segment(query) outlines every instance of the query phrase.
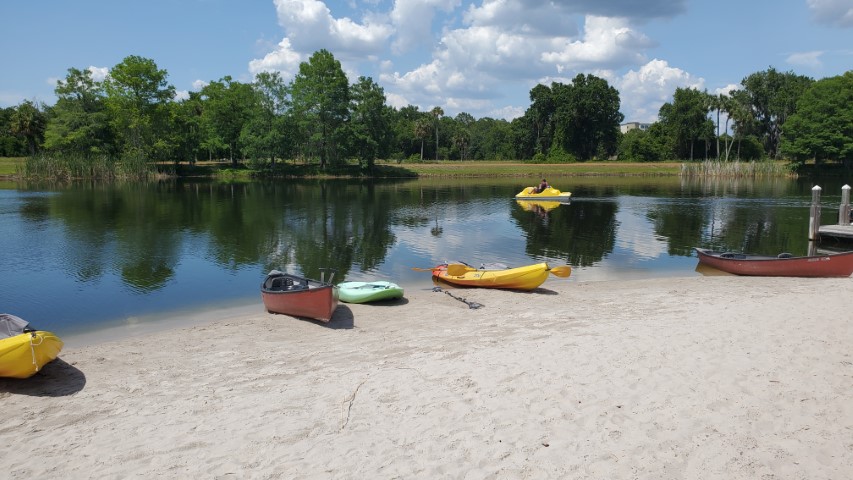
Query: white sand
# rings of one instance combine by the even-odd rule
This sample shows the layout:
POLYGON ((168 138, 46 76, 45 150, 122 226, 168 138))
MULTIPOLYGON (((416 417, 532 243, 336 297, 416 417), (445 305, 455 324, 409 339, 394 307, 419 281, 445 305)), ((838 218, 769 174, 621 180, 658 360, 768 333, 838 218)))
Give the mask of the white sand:
POLYGON ((549 280, 540 291, 528 293, 467 289, 451 293, 485 306, 474 310, 443 292, 409 291, 402 305, 342 305, 330 326, 264 313, 260 303, 255 314, 84 347, 68 348, 38 375, 25 381, 0 380, 0 450, 5 478, 439 478, 843 479, 853 477, 853 362, 852 279, 780 279, 725 276, 582 283, 549 280))

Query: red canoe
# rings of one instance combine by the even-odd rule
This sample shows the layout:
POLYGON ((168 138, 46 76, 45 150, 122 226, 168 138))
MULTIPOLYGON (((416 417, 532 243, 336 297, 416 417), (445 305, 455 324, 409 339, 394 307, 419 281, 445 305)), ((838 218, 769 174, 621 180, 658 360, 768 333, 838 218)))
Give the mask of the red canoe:
POLYGON ((338 287, 331 284, 273 270, 267 276, 261 287, 262 300, 267 311, 271 313, 276 313, 319 320, 325 322, 330 321, 334 312, 338 305, 338 287))
POLYGON ((822 255, 795 257, 788 254, 781 254, 775 257, 724 252, 717 252, 705 249, 695 248, 699 258, 699 262, 722 271, 738 275, 800 277, 849 277, 853 271, 853 252, 849 252, 827 255, 822 255))

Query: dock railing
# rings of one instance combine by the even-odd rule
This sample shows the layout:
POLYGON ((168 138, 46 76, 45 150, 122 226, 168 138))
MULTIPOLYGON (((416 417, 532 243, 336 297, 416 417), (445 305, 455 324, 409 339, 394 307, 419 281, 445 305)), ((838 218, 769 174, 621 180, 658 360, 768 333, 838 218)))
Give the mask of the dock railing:
POLYGON ((850 213, 851 209, 850 202, 850 193, 851 187, 845 184, 842 188, 842 198, 841 203, 839 209, 838 221, 838 225, 850 225, 851 223, 850 213))
POLYGON ((812 189, 812 202, 810 214, 810 218, 808 238, 810 242, 819 242, 822 237, 828 237, 840 240, 853 241, 853 221, 851 223, 850 186, 845 184, 842 188, 842 198, 838 214, 837 224, 820 226, 820 217, 821 209, 820 205, 821 187, 815 185, 812 189))

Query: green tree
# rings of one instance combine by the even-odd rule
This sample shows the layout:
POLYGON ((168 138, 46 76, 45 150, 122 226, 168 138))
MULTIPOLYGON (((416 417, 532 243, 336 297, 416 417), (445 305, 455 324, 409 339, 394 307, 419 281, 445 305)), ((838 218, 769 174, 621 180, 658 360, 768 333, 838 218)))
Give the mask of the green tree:
POLYGON ((163 137, 160 135, 170 130, 168 104, 175 96, 175 88, 167 83, 168 71, 159 69, 153 60, 137 56, 128 56, 120 63, 112 68, 105 84, 107 109, 110 115, 112 127, 121 143, 121 151, 126 155, 137 158, 148 159, 155 155, 162 147, 156 143, 163 137))
POLYGON ((571 86, 559 89, 556 96, 558 127, 562 137, 554 141, 560 141, 565 150, 581 160, 588 160, 598 156, 606 157, 615 154, 618 144, 619 125, 625 117, 619 112, 620 104, 619 92, 604 80, 593 75, 578 74, 573 80, 571 86))
POLYGON ((514 132, 511 124, 505 120, 501 119, 494 119, 487 116, 476 121, 471 127, 471 140, 469 150, 470 154, 470 158, 477 160, 507 160, 515 158, 514 132))
MULTIPOLYGON (((752 156, 741 154, 754 150, 748 145, 752 145, 758 139, 751 132, 757 131, 757 123, 751 106, 749 93, 743 90, 733 90, 728 103, 728 114, 733 123, 732 127, 733 137, 726 150, 726 160, 731 159, 731 147, 736 145, 736 150, 734 155, 736 159, 752 159, 752 156)), ((762 146, 761 153, 764 151, 762 146)), ((757 158, 761 158, 760 154, 757 158)))
POLYGON ((695 145, 697 140, 710 138, 714 125, 708 117, 709 109, 707 97, 704 93, 692 88, 679 88, 674 93, 672 103, 666 103, 659 109, 659 119, 663 134, 669 138, 665 145, 671 158, 685 158, 694 159, 695 145))
POLYGON ((418 153, 419 147, 418 138, 415 134, 415 123, 423 114, 419 112, 417 106, 408 105, 400 109, 391 108, 391 126, 393 137, 390 155, 400 161, 418 153))
POLYGON ((74 153, 85 156, 96 154, 107 154, 115 152, 113 132, 110 130, 103 83, 95 81, 90 70, 70 68, 65 80, 58 81, 55 90, 57 101, 52 110, 52 115, 45 132, 45 148, 68 154, 74 153))
POLYGON ((319 152, 320 168, 324 168, 329 160, 337 160, 340 156, 338 141, 339 129, 347 119, 349 112, 349 84, 340 64, 329 51, 323 49, 314 53, 307 62, 302 62, 292 84, 293 109, 303 136, 307 141, 310 150, 319 152))
POLYGON ((796 112, 797 103, 800 97, 815 81, 811 78, 797 75, 792 72, 781 73, 771 67, 766 71, 754 73, 745 78, 741 82, 744 88, 742 99, 750 109, 754 121, 748 125, 741 126, 745 134, 752 134, 761 139, 767 153, 772 158, 778 158, 782 128, 788 118, 796 112))
POLYGON ((13 106, 6 108, 0 108, 0 156, 11 157, 16 157, 26 155, 27 148, 26 142, 12 133, 11 128, 11 119, 16 110, 13 106))
POLYGON ((373 170, 376 158, 388 155, 392 132, 390 126, 390 109, 385 105, 386 99, 384 90, 371 79, 362 76, 351 89, 350 139, 355 153, 362 168, 373 170))
POLYGON ((253 111, 255 111, 258 99, 251 85, 235 81, 228 75, 217 81, 211 82, 201 90, 204 106, 202 114, 203 145, 212 151, 225 147, 228 151, 231 164, 235 167, 243 152, 238 147, 244 126, 248 123, 253 111))
POLYGON ((25 100, 15 108, 10 119, 10 129, 11 133, 24 140, 31 156, 35 154, 43 140, 47 120, 45 114, 39 106, 30 100, 25 100))
POLYGON ((803 93, 797 105, 797 112, 791 116, 785 124, 782 148, 784 152, 791 155, 800 163, 809 158, 814 158, 817 164, 822 160, 853 161, 853 71, 849 71, 842 75, 819 80, 803 93))
POLYGON ((174 127, 172 131, 174 148, 174 160, 176 164, 182 161, 187 161, 191 164, 195 164, 201 149, 202 135, 202 124, 203 101, 199 92, 189 92, 188 98, 171 104, 170 110, 174 127))
POLYGON ((555 104, 551 89, 546 86, 538 83, 530 92, 529 96, 532 103, 524 116, 529 118, 530 124, 534 127, 535 153, 545 154, 549 151, 551 143, 553 139, 553 120, 555 113, 555 104))
POLYGON ((621 136, 618 149, 618 158, 620 161, 637 162, 646 162, 659 161, 663 159, 665 149, 658 140, 658 137, 647 131, 639 129, 632 129, 621 136))
POLYGON ((240 142, 244 150, 249 157, 259 159, 267 157, 274 166, 276 158, 285 158, 292 154, 295 130, 293 118, 290 112, 289 86, 285 83, 278 72, 262 72, 257 75, 252 87, 257 100, 251 104, 255 107, 249 112, 248 119, 241 132, 240 142))

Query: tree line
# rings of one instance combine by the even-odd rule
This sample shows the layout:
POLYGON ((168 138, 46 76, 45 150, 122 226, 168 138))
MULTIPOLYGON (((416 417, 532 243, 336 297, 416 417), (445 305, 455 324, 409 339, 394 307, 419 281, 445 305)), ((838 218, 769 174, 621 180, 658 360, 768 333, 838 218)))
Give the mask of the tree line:
POLYGON ((845 161, 853 159, 853 72, 820 80, 770 68, 747 76, 736 90, 718 96, 690 88, 677 88, 672 99, 660 108, 658 120, 647 128, 621 132, 620 93, 605 80, 590 74, 579 74, 568 84, 537 85, 529 92, 530 104, 523 115, 510 121, 486 117, 477 119, 465 112, 449 118, 439 105, 425 112, 411 105, 401 108, 389 107, 383 88, 366 76, 350 84, 339 63, 329 51, 321 49, 300 65, 297 75, 288 83, 276 72, 259 73, 250 84, 225 76, 178 100, 166 72, 148 58, 128 55, 100 82, 86 69, 69 68, 66 78, 56 83, 56 105, 50 106, 27 100, 14 107, 0 109, 0 156, 33 156, 37 154, 149 165, 153 162, 190 162, 226 159, 236 165, 244 162, 257 169, 274 169, 281 162, 316 164, 323 168, 357 161, 362 168, 370 170, 378 159, 395 161, 450 160, 523 160, 539 162, 566 162, 596 160, 649 161, 697 159, 748 160, 788 158, 794 162, 817 161, 845 161))

